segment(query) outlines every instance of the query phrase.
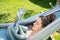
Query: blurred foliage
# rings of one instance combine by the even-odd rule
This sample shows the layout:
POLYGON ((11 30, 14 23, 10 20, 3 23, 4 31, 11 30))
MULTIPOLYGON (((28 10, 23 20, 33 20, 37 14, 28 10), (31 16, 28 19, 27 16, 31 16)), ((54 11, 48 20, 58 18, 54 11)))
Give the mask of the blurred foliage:
POLYGON ((54 33, 54 37, 56 40, 60 40, 60 33, 56 33, 58 32, 54 33))
POLYGON ((51 40, 51 38, 49 37, 45 40, 51 40))
POLYGON ((53 7, 54 6, 56 5, 56 0, 51 1, 53 0, 30 0, 31 2, 35 4, 44 8, 51 8, 51 5, 48 4, 51 3, 53 7))
MULTIPOLYGON (((2 16, 0 16, 0 23, 12 22, 15 21, 16 18, 16 15, 18 13, 18 9, 20 9, 20 8, 25 8, 26 9, 26 12, 25 15, 23 16, 23 19, 27 18, 41 12, 41 11, 47 11, 47 10, 50 10, 52 8, 49 6, 47 7, 47 1, 50 1, 51 2, 50 0, 0 0, 0 15, 2 15, 2 16), (49 7, 49 8, 48 7, 49 7), (5 16, 6 15, 6 16, 5 16)), ((54 2, 52 1, 53 4, 55 5, 56 2, 55 2, 55 0, 54 0, 54 2)), ((49 4, 48 5, 49 5, 49 4)))
POLYGON ((27 10, 25 14, 24 13, 24 18, 23 19, 30 17, 34 11, 32 10, 27 10))

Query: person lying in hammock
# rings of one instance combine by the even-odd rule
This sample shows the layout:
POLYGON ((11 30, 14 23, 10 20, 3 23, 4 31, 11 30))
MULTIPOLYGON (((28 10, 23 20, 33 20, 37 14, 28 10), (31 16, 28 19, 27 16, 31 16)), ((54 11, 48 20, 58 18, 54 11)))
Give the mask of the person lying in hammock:
POLYGON ((14 38, 18 40, 26 40, 27 38, 29 39, 30 38, 35 35, 37 32, 41 31, 42 29, 45 28, 48 24, 50 24, 52 21, 54 21, 55 18, 55 15, 53 13, 47 16, 39 16, 39 18, 38 19, 36 19, 36 21, 29 25, 27 24, 27 25, 23 26, 22 25, 19 25, 17 26, 18 28, 17 34, 19 34, 20 37, 20 39, 16 38, 16 35, 13 33, 14 34, 14 38), (25 30, 25 28, 23 27, 28 26, 27 28, 28 28, 28 30, 25 30), (30 26, 30 27, 29 27, 30 26))
MULTIPOLYGON (((27 33, 27 37, 29 38, 36 34, 36 33, 40 31, 53 21, 54 21, 55 17, 55 15, 53 13, 47 16, 39 16, 39 18, 31 25, 29 26, 32 26, 31 30, 28 30, 27 33)), ((27 24, 27 26, 28 26, 28 25, 27 24)))

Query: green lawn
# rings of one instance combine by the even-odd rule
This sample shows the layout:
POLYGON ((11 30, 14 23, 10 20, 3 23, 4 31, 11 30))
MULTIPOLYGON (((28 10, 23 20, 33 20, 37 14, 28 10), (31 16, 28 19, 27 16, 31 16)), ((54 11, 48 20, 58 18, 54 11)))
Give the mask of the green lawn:
POLYGON ((4 23, 8 22, 15 21, 16 17, 17 12, 18 14, 18 9, 23 8, 27 9, 26 10, 26 12, 23 18, 23 19, 31 16, 41 12, 44 11, 46 11, 52 8, 51 7, 49 4, 49 2, 52 2, 54 6, 55 5, 55 1, 57 0, 52 1, 50 0, 0 0, 0 23, 4 23))
POLYGON ((54 33, 54 36, 56 40, 60 40, 60 33, 54 33))

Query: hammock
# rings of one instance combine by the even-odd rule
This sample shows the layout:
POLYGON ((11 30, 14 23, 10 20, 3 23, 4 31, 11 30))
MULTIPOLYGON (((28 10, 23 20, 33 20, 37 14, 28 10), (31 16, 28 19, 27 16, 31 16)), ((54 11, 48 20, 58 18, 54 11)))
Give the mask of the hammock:
POLYGON ((27 40, 45 40, 47 38, 53 33, 59 29, 60 29, 60 18, 59 18, 50 24, 45 28, 39 32, 35 35, 33 36, 29 39, 27 40))
MULTIPOLYGON (((36 19, 37 18, 42 15, 42 16, 47 16, 47 15, 50 15, 51 13, 54 13, 56 15, 56 18, 55 21, 52 22, 52 23, 47 26, 47 27, 42 30, 44 29, 36 34, 36 35, 32 36, 30 39, 27 39, 24 33, 22 33, 24 37, 21 37, 21 35, 16 33, 18 31, 13 28, 13 25, 14 25, 13 23, 0 24, 0 40, 21 40, 22 39, 22 40, 43 40, 46 39, 49 35, 51 35, 53 32, 57 31, 58 29, 60 29, 59 25, 60 26, 60 23, 59 23, 60 22, 60 5, 55 7, 56 7, 48 11, 40 14, 37 14, 37 15, 31 17, 24 20, 22 20, 19 22, 19 25, 26 25, 28 24, 35 21, 36 19), (47 31, 48 33, 46 33, 47 31), (31 18, 33 18, 31 19, 31 18), (51 28, 49 29, 49 28, 51 28), (50 30, 52 30, 50 31, 50 30), (7 29, 8 28, 8 29, 7 29), (8 30, 8 31, 7 31, 8 30), (22 39, 23 38, 23 39, 22 39)), ((19 29, 20 30, 20 29, 19 29)), ((22 29, 21 29, 22 30, 22 29)), ((21 31, 20 31, 21 32, 21 31)))

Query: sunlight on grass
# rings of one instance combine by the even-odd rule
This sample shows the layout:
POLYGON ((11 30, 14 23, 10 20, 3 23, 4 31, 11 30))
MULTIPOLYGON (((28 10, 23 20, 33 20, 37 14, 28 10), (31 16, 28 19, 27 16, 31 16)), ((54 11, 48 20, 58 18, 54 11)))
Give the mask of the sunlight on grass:
MULTIPOLYGON (((10 15, 6 18, 8 19, 4 19, 10 21, 14 21, 16 17, 17 12, 18 14, 18 9, 23 8, 25 8, 27 10, 34 10, 34 12, 41 13, 39 12, 44 11, 49 10, 49 9, 41 7, 35 4, 34 4, 28 0, 1 0, 0 3, 0 15, 4 14, 8 14, 10 15)), ((0 22, 4 21, 2 17, 2 21, 0 22)), ((36 13, 35 14, 33 13, 32 15, 35 15, 36 13)))
POLYGON ((60 40, 60 33, 54 33, 54 37, 56 40, 60 40))

